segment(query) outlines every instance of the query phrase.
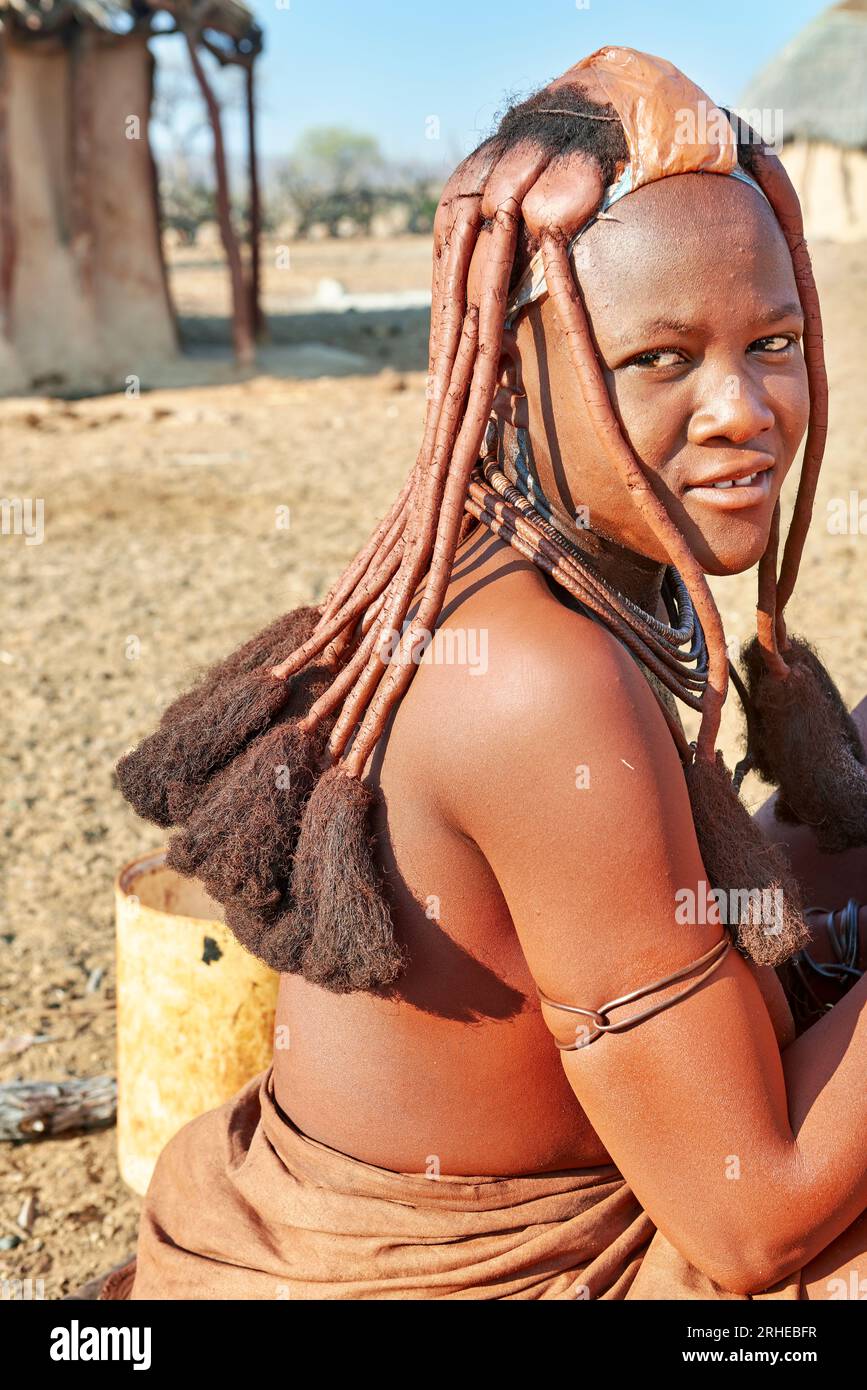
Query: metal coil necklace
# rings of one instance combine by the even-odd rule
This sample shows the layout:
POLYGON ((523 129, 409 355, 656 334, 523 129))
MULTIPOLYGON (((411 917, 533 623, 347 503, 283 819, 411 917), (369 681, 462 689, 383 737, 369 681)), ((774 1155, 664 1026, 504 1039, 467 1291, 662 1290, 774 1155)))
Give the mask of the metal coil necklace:
MULTIPOLYGON (((707 684, 708 656, 703 632, 682 578, 672 566, 667 566, 661 592, 669 622, 665 623, 609 584, 579 547, 556 525, 557 512, 527 465, 525 453, 520 449, 514 465, 501 464, 489 435, 484 458, 480 459, 471 477, 465 505, 467 511, 558 583, 620 640, 670 692, 696 711, 702 709, 702 696, 707 684)), ((681 727, 664 704, 660 703, 682 755, 692 756, 681 727)))

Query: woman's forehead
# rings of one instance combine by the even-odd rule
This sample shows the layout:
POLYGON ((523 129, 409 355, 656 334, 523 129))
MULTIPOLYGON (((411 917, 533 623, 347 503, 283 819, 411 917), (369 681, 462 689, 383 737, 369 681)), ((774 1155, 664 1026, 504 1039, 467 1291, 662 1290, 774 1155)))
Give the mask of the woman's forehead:
MULTIPOLYGON (((739 238, 745 249, 763 240, 777 244, 788 260, 783 234, 765 195, 752 178, 739 168, 735 175, 693 172, 665 177, 631 190, 628 165, 622 177, 608 189, 600 211, 574 236, 570 244, 570 256, 576 276, 582 281, 584 271, 601 258, 608 274, 618 273, 618 261, 628 265, 637 258, 643 263, 653 259, 658 248, 682 247, 685 260, 691 236, 704 244, 710 236, 722 255, 730 254, 733 239, 739 238)), ((521 311, 547 291, 542 251, 536 253, 510 296, 505 321, 514 326, 521 311)))
POLYGON ((662 180, 639 189, 600 216, 573 247, 572 262, 582 286, 591 286, 595 276, 602 275, 611 283, 623 278, 632 282, 651 265, 656 273, 667 271, 677 276, 700 270, 706 275, 716 272, 725 279, 734 270, 793 275, 785 238, 769 205, 747 185, 721 176, 697 174, 662 180))
POLYGON ((764 195, 752 182, 743 178, 696 172, 672 176, 643 185, 604 210, 582 236, 581 241, 591 239, 600 224, 617 224, 651 233, 655 224, 665 227, 676 219, 679 231, 686 232, 692 227, 699 229, 710 224, 749 222, 756 225, 777 225, 775 216, 764 195))
MULTIPOLYGON (((801 315, 797 287, 786 241, 771 209, 749 189, 721 176, 695 175, 665 180, 664 184, 682 184, 679 190, 649 184, 615 206, 590 227, 572 251, 574 272, 595 334, 606 351, 631 344, 636 339, 670 331, 711 336, 723 329, 739 333, 801 315), (716 188, 687 187, 701 181, 716 188)), ((536 306, 543 324, 557 325, 550 302, 544 294, 536 306)), ((532 351, 532 339, 522 337, 523 347, 532 351)))

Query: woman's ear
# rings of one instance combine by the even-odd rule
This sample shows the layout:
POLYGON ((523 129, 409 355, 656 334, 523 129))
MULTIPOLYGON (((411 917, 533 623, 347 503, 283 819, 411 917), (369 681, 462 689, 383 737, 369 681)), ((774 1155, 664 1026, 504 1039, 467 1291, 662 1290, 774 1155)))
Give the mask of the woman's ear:
POLYGON ((503 334, 498 371, 498 386, 492 406, 493 412, 501 419, 519 428, 529 428, 527 402, 522 383, 521 360, 514 329, 506 328, 503 334))

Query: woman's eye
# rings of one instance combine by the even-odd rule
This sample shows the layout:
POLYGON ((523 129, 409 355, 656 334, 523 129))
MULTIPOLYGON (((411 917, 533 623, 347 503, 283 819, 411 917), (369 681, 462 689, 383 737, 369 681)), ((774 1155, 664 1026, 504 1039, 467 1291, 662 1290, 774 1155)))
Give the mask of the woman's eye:
POLYGON ((685 361, 684 357, 677 349, 653 350, 640 354, 632 359, 630 365, 654 367, 667 367, 679 365, 685 361))
POLYGON ((751 348, 763 352, 782 352, 794 345, 797 340, 794 335, 774 335, 756 340, 751 344, 751 348))

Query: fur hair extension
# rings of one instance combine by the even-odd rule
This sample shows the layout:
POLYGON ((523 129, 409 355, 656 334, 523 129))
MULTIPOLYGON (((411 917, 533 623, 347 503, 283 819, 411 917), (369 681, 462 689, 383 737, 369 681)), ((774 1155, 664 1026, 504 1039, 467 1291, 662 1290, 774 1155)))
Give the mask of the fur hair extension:
POLYGON ((237 675, 205 699, 197 712, 160 727, 134 751, 118 763, 117 773, 122 792, 141 815, 164 827, 183 821, 191 811, 203 784, 217 770, 241 751, 248 739, 263 731, 286 703, 288 691, 272 679, 267 669, 237 675))
MULTIPOLYGON (((178 872, 200 878, 210 895, 223 904, 234 902, 268 921, 287 907, 291 865, 303 808, 322 770, 321 760, 329 730, 327 721, 306 732, 297 717, 288 717, 285 711, 279 722, 255 739, 209 781, 184 828, 170 839, 166 863, 178 872)), ((331 672, 320 668, 304 674, 308 702, 327 687, 331 672)))
POLYGON ((810 941, 810 931, 802 915, 799 892, 784 854, 766 839, 735 792, 730 773, 718 751, 715 763, 696 760, 684 770, 696 832, 709 882, 728 897, 736 891, 766 893, 766 902, 774 905, 774 921, 756 921, 756 912, 742 911, 740 921, 732 925, 740 952, 759 964, 777 966, 810 941))
POLYGON ((161 724, 173 723, 195 712, 205 700, 234 676, 279 659, 277 654, 291 651, 310 637, 321 615, 321 608, 316 606, 302 606, 282 615, 248 640, 228 657, 208 667, 188 691, 183 693, 170 703, 161 716, 161 724))
POLYGON ((742 656, 751 708, 750 749, 755 769, 766 782, 779 787, 777 813, 780 820, 811 825, 821 851, 838 852, 867 843, 867 770, 864 748, 858 731, 835 684, 813 646, 801 638, 789 637, 789 646, 782 652, 791 674, 784 680, 775 680, 766 667, 760 645, 754 637, 744 649, 742 656))
POLYGON ((265 728, 291 698, 291 689, 270 676, 270 662, 298 644, 299 637, 308 630, 318 609, 297 609, 259 633, 224 661, 216 665, 185 695, 170 706, 156 730, 135 749, 119 760, 116 771, 121 791, 139 814, 164 828, 182 822, 191 812, 204 782, 242 749, 248 739, 265 728))
POLYGON ((319 780, 305 810, 295 858, 292 885, 296 916, 301 919, 310 938, 302 962, 303 977, 338 993, 389 986, 403 973, 408 962, 404 949, 396 940, 389 906, 384 895, 370 819, 375 795, 356 778, 347 776, 341 767, 332 767, 319 780))
POLYGON ((310 936, 309 924, 295 909, 294 902, 289 896, 282 911, 268 919, 260 913, 250 911, 235 900, 230 900, 225 907, 226 924, 242 947, 277 972, 304 975, 303 963, 310 936))

